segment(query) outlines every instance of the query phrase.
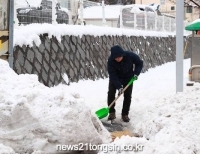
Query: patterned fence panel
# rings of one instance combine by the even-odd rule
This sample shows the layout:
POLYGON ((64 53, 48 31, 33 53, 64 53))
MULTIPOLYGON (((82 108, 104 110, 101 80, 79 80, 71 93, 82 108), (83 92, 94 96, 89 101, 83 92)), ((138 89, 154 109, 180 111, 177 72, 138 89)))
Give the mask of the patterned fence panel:
MULTIPOLYGON (((82 79, 88 79, 95 80, 101 78, 107 78, 108 76, 106 67, 107 63, 107 59, 110 54, 110 49, 113 45, 118 44, 122 46, 126 50, 130 50, 138 54, 144 61, 144 65, 143 72, 145 72, 150 68, 155 67, 170 61, 175 61, 175 52, 176 46, 175 42, 175 37, 139 37, 133 36, 129 37, 123 36, 99 36, 95 37, 90 35, 84 35, 80 38, 75 36, 63 36, 60 43, 55 37, 49 38, 48 34, 40 35, 41 41, 40 46, 36 46, 33 42, 33 47, 25 46, 15 46, 14 51, 14 70, 19 74, 27 73, 32 74, 37 74, 40 82, 45 83, 43 84, 50 87, 65 82, 62 76, 65 72, 68 77, 70 82, 76 82, 82 79)), ((185 39, 185 42, 188 41, 188 45, 186 55, 185 53, 185 58, 190 57, 189 52, 191 44, 190 40, 185 39)))

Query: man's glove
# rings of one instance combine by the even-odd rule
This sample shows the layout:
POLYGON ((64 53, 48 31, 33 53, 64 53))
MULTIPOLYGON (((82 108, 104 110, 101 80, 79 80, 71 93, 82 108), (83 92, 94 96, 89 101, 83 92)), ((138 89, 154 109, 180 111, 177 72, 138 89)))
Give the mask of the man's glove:
POLYGON ((123 85, 122 88, 118 89, 118 96, 122 94, 123 92, 122 93, 123 89, 123 85))
POLYGON ((136 75, 134 75, 135 80, 139 79, 138 78, 138 76, 136 75))

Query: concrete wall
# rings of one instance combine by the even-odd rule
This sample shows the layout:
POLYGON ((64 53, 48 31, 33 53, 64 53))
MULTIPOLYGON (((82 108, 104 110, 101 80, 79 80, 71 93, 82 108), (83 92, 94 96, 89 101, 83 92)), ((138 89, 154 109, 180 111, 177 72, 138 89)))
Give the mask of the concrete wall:
MULTIPOLYGON (((50 40, 47 34, 45 34, 40 36, 42 42, 39 46, 33 45, 33 47, 25 46, 15 46, 14 51, 14 70, 19 74, 27 73, 32 74, 37 74, 39 78, 39 81, 43 83, 47 86, 52 86, 57 85, 60 83, 65 83, 62 76, 65 72, 68 76, 70 82, 76 82, 82 79, 88 79, 95 80, 101 78, 107 78, 108 76, 106 68, 107 63, 107 59, 110 54, 110 48, 114 45, 118 44, 122 46, 125 50, 130 50, 138 54, 144 61, 144 67, 142 72, 146 72, 150 68, 155 67, 170 61, 175 61, 175 56, 176 42, 175 37, 139 37, 133 36, 129 37, 123 36, 100 36, 95 37, 90 35, 84 35, 80 38, 75 36, 63 36, 60 43, 54 36, 50 40)), ((190 44, 189 42, 186 54, 185 53, 185 58, 189 57, 190 44)))

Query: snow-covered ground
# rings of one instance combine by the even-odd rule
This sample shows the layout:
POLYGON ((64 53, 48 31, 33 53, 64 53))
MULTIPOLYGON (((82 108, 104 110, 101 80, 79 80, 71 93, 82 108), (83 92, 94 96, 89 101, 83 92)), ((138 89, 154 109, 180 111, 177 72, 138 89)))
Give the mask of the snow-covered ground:
MULTIPOLYGON (((161 154, 179 154, 200 153, 200 144, 199 140, 200 132, 199 128, 200 126, 200 84, 196 83, 191 87, 185 86, 188 79, 188 70, 190 66, 190 59, 184 60, 184 93, 176 93, 175 74, 176 62, 171 62, 151 69, 147 72, 140 75, 138 80, 134 82, 132 102, 130 113, 132 132, 139 135, 139 138, 125 136, 112 142, 108 132, 102 125, 100 121, 93 112, 99 109, 107 106, 106 102, 108 85, 108 79, 100 79, 95 81, 87 80, 76 83, 71 83, 69 86, 65 85, 60 85, 50 88, 46 87, 37 81, 37 75, 18 75, 13 72, 5 61, 0 60, 0 116, 1 120, 0 133, 0 153, 7 152, 7 153, 16 152, 25 152, 26 150, 30 153, 52 152, 59 145, 75 144, 82 143, 86 144, 91 143, 95 144, 104 143, 101 153, 110 149, 109 153, 117 153, 116 148, 113 152, 112 147, 124 147, 124 145, 134 145, 138 144, 143 146, 141 153, 161 154)), ((123 98, 122 96, 116 103, 117 115, 117 119, 119 119, 123 98)), ((125 152, 134 153, 130 150, 125 152)))

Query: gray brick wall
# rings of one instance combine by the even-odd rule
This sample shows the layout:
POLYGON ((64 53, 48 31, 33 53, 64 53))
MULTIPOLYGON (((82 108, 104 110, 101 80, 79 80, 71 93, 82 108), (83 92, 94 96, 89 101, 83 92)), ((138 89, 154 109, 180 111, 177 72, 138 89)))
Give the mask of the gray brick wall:
MULTIPOLYGON (((62 74, 67 73, 70 82, 76 82, 82 79, 90 79, 94 80, 100 78, 107 78, 108 76, 106 68, 107 59, 110 54, 110 48, 114 45, 118 44, 122 46, 125 50, 130 50, 138 54, 144 61, 144 65, 143 72, 147 71, 150 68, 155 67, 170 61, 175 61, 176 51, 175 53, 176 45, 176 41, 175 37, 141 37, 133 36, 129 37, 123 36, 99 36, 95 37, 90 35, 84 35, 80 38, 75 36, 63 36, 60 43, 54 36, 49 40, 48 34, 40 35, 41 42, 40 46, 36 46, 33 42, 33 47, 25 46, 14 46, 14 69, 16 73, 21 74, 26 73, 33 74, 37 74, 40 82, 49 87, 56 85, 60 83, 65 83, 63 77, 62 79, 62 74)), ((189 53, 191 46, 190 39, 185 57, 185 58, 189 58, 189 53)))

